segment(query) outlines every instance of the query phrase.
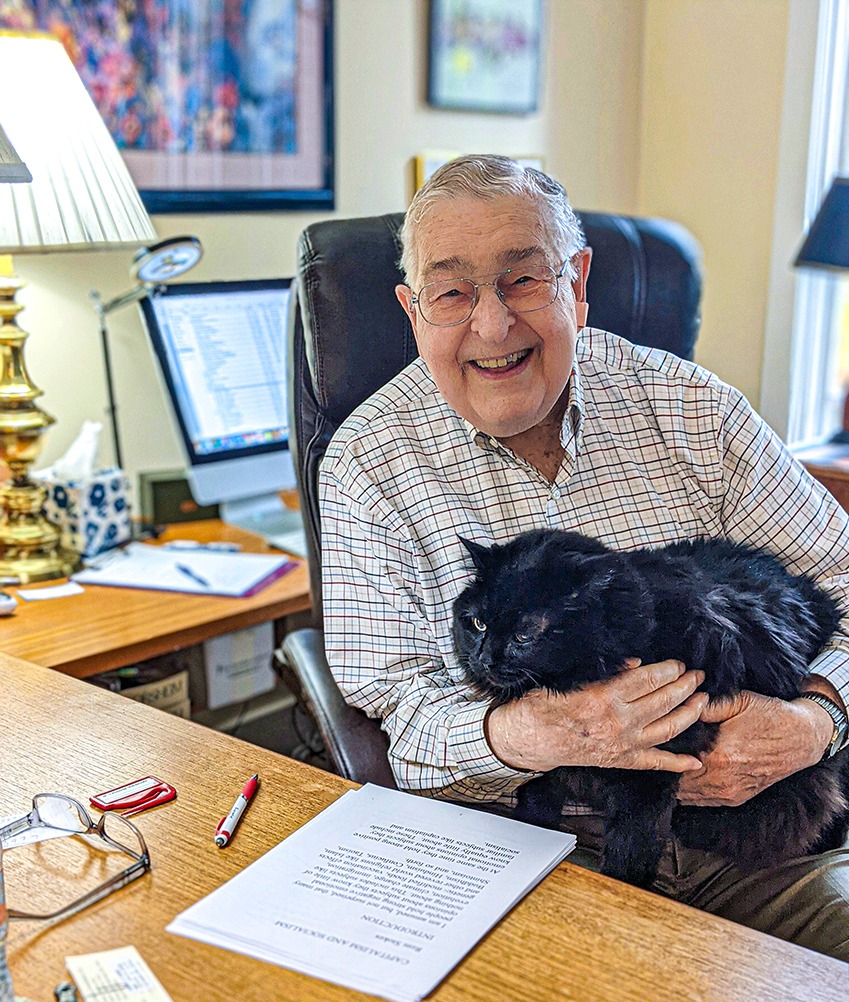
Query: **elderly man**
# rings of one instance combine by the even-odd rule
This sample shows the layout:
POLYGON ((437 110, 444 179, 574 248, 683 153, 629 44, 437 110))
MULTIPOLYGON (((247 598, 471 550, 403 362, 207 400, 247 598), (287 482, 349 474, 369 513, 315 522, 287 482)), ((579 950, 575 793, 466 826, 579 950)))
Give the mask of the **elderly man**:
MULTIPOLYGON (((525 530, 546 526, 581 531, 621 550, 706 535, 738 540, 776 552, 793 570, 809 572, 849 606, 849 522, 841 509, 797 464, 738 392, 698 366, 584 327, 590 252, 560 184, 501 156, 463 157, 442 167, 416 195, 404 220, 402 265, 408 282, 395 292, 412 325, 421 357, 353 413, 328 448, 321 476, 325 625, 328 657, 347 700, 382 720, 391 742, 390 758, 400 787, 430 796, 510 806, 520 785, 548 769, 571 764, 681 772, 679 799, 693 805, 738 805, 773 783, 833 753, 844 738, 849 689, 849 639, 841 634, 812 664, 805 697, 787 703, 746 692, 730 704, 710 706, 698 689, 702 676, 675 661, 638 665, 615 678, 561 696, 539 690, 495 709, 469 691, 452 651, 450 606, 473 572, 458 536, 500 543, 525 530), (720 723, 718 741, 702 761, 658 748, 698 719, 720 723)), ((669 844, 654 887, 667 895, 849 961, 849 849, 800 859, 746 876, 724 859, 669 844)), ((600 844, 600 820, 579 804, 566 807, 564 826, 578 834, 581 859, 592 865, 600 844)))

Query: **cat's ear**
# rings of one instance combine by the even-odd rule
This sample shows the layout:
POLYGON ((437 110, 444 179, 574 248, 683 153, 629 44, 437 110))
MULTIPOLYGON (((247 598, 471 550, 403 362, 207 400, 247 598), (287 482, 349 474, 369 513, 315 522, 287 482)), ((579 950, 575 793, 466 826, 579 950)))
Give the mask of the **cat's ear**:
POLYGON ((459 540, 472 557, 475 567, 479 571, 483 571, 488 567, 491 555, 491 549, 480 544, 458 535, 459 540))

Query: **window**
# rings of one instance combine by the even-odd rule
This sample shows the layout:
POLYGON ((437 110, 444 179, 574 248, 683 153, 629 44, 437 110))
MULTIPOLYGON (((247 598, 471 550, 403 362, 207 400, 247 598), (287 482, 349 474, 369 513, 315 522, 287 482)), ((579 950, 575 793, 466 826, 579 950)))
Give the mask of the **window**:
MULTIPOLYGON (((792 446, 823 440, 844 426, 844 405, 849 393, 849 277, 800 268, 796 278, 790 377, 790 408, 787 423, 787 441, 792 446)), ((805 199, 805 230, 810 226, 834 176, 849 176, 849 0, 820 0, 805 199)))

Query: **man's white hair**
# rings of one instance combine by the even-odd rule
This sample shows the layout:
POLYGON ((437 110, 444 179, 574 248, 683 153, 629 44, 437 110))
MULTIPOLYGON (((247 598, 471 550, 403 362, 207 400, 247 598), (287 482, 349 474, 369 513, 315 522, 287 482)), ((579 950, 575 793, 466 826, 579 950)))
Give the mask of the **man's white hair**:
POLYGON ((420 223, 437 202, 453 198, 470 197, 485 201, 505 196, 522 195, 533 199, 539 204, 546 227, 550 230, 554 250, 561 261, 569 261, 566 272, 570 279, 577 277, 570 259, 586 245, 580 221, 569 203, 564 187, 542 171, 522 165, 503 155, 463 155, 441 166, 416 193, 406 214, 401 232, 402 252, 400 264, 409 285, 418 280, 418 263, 417 233, 420 223))

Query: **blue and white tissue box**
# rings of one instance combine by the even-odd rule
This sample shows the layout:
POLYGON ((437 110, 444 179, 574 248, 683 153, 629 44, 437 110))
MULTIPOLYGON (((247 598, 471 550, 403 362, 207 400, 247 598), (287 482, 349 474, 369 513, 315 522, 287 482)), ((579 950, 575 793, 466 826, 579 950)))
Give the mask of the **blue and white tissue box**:
POLYGON ((122 469, 114 468, 98 472, 83 480, 75 481, 58 479, 50 468, 34 475, 44 484, 48 492, 43 510, 46 518, 61 529, 63 546, 86 557, 91 557, 130 539, 131 534, 130 511, 128 502, 129 482, 122 469))

